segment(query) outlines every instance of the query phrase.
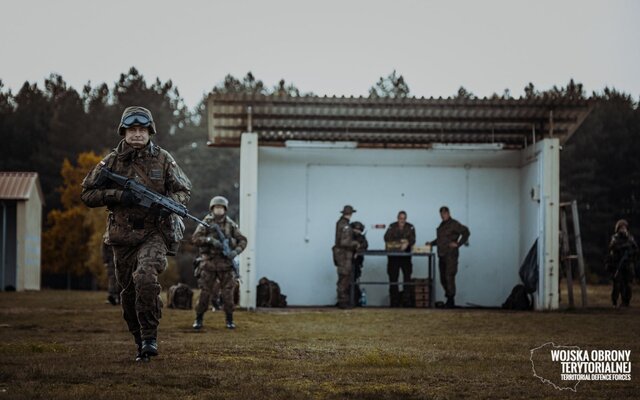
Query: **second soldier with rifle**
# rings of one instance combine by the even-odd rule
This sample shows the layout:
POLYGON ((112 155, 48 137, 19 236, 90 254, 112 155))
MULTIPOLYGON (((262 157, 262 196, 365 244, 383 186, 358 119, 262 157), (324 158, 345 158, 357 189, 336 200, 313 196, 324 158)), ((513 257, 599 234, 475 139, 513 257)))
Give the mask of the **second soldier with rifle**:
POLYGON ((124 318, 137 345, 136 361, 148 361, 149 357, 158 355, 157 333, 163 305, 160 297, 161 289, 157 276, 167 268, 166 254, 174 254, 185 229, 180 217, 175 211, 187 216, 186 205, 190 198, 191 183, 170 154, 149 139, 157 133, 151 112, 146 108, 134 106, 124 110, 117 132, 123 138, 115 149, 111 152, 87 175, 82 183, 82 200, 89 207, 107 207, 109 212, 105 242, 113 247, 117 282, 121 288, 121 301, 124 318))
POLYGON ((196 318, 192 328, 198 330, 203 327, 203 317, 211 303, 216 281, 220 282, 227 328, 232 330, 236 327, 232 317, 235 308, 234 293, 238 276, 237 266, 234 259, 246 248, 247 240, 242 234, 234 221, 227 216, 228 208, 228 200, 221 196, 216 196, 210 200, 210 213, 204 217, 204 222, 210 226, 198 225, 192 237, 192 242, 199 247, 199 262, 195 269, 195 273, 201 293, 196 308, 196 318))

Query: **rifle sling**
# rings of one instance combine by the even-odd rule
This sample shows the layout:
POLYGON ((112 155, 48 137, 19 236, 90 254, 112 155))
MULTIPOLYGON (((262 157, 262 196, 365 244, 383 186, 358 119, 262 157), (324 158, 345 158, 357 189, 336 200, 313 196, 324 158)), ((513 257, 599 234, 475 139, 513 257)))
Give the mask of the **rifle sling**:
POLYGON ((140 177, 141 178, 143 182, 148 188, 153 190, 153 184, 145 172, 138 166, 133 163, 131 165, 132 167, 140 177))

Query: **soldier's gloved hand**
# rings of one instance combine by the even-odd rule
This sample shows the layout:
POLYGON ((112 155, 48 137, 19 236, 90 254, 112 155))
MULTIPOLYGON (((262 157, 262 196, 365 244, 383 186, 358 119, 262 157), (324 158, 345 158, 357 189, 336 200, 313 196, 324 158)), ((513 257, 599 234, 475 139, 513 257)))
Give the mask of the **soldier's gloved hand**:
POLYGON ((222 243, 218 240, 210 236, 208 236, 206 240, 206 243, 215 249, 222 249, 222 243))
POLYGON ((163 207, 159 206, 155 203, 150 209, 150 210, 153 214, 157 215, 161 218, 165 218, 171 215, 171 211, 168 210, 163 207))
POLYGON ((140 198, 138 198, 134 192, 129 189, 124 189, 120 196, 120 203, 124 206, 132 206, 138 204, 140 200, 140 198))

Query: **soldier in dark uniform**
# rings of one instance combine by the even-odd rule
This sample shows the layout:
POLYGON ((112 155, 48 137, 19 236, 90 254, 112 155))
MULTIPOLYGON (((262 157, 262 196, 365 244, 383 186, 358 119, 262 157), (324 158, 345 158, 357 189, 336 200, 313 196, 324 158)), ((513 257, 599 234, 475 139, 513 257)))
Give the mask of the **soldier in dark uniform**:
MULTIPOLYGON (((353 232, 353 236, 354 240, 358 242, 358 252, 354 253, 353 266, 353 280, 356 281, 361 277, 363 265, 364 255, 360 253, 368 249, 368 242, 364 233, 365 228, 363 224, 359 221, 355 221, 350 224, 353 232)), ((354 299, 357 301, 361 296, 361 291, 359 285, 354 285, 354 299)))
POLYGON ((470 233, 469 229, 456 220, 451 217, 448 207, 444 206, 440 208, 440 214, 442 221, 437 230, 437 238, 426 244, 436 245, 438 254, 440 279, 445 292, 447 299, 445 306, 449 308, 455 307, 455 302, 454 298, 456 293, 455 276, 457 272, 459 251, 459 247, 467 243, 470 233))
POLYGON ((191 183, 170 154, 150 140, 151 135, 156 134, 156 127, 151 112, 145 107, 127 107, 124 111, 117 131, 123 138, 115 149, 90 171, 82 183, 82 201, 89 207, 107 207, 109 211, 107 224, 106 243, 113 246, 113 250, 117 281, 122 288, 120 297, 123 310, 123 316, 138 347, 136 361, 148 361, 150 356, 158 355, 157 331, 163 305, 160 296, 161 288, 157 276, 167 268, 167 251, 173 251, 182 236, 184 227, 180 218, 159 208, 146 208, 139 205, 140 200, 132 190, 124 189, 111 181, 103 182, 100 172, 105 168, 121 175, 132 178, 154 191, 186 205, 190 197, 191 183))
POLYGON ((335 245, 332 247, 334 263, 337 269, 338 276, 337 287, 338 307, 343 309, 351 307, 350 300, 350 282, 352 278, 353 270, 353 260, 355 251, 359 248, 359 243, 353 238, 353 231, 348 221, 356 211, 352 206, 347 205, 343 208, 341 218, 337 221, 336 226, 335 245))
POLYGON ((108 294, 107 301, 112 305, 116 305, 120 304, 120 293, 121 289, 118 284, 116 279, 115 270, 114 258, 112 246, 108 245, 103 242, 101 251, 102 255, 103 263, 107 272, 108 284, 108 294))
POLYGON ((618 307, 618 298, 621 297, 623 307, 629 307, 632 294, 631 283, 633 279, 633 266, 638 255, 638 247, 633 237, 629 231, 628 222, 623 219, 618 221, 615 226, 615 232, 611 239, 609 246, 607 261, 607 270, 611 274, 613 283, 611 298, 614 307, 618 307))
MULTIPOLYGON (((410 256, 388 256, 387 272, 391 283, 389 290, 391 307, 398 307, 404 304, 408 306, 410 301, 410 293, 409 286, 405 286, 404 283, 411 283, 412 265, 412 261, 410 256), (400 270, 402 270, 403 277, 403 299, 400 299, 398 284, 392 284, 398 282, 400 270)), ((399 211, 397 218, 397 222, 391 223, 384 236, 385 243, 401 243, 401 248, 393 249, 391 251, 410 253, 412 248, 416 241, 416 235, 414 226, 406 221, 407 215, 405 211, 399 211)))
POLYGON ((218 296, 220 288, 222 291, 223 303, 226 319, 226 327, 231 330, 236 328, 233 318, 233 313, 235 309, 234 292, 236 285, 236 277, 233 268, 233 259, 245 249, 247 244, 247 239, 240 231, 236 223, 227 216, 228 200, 221 196, 216 196, 210 200, 210 213, 204 217, 204 221, 209 224, 217 224, 229 241, 230 254, 226 256, 223 253, 223 243, 215 230, 207 228, 202 224, 197 227, 192 237, 192 242, 199 247, 200 260, 195 273, 201 293, 196 308, 196 318, 193 325, 194 329, 198 330, 202 328, 204 314, 212 303, 214 296, 218 296))

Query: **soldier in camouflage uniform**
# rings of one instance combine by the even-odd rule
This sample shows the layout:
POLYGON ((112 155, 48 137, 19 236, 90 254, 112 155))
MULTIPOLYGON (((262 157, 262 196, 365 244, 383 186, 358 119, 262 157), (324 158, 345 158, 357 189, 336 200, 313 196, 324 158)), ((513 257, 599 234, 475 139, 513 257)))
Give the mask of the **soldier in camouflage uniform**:
MULTIPOLYGON (((403 303, 407 306, 410 302, 410 286, 404 284, 411 282, 412 266, 412 261, 410 256, 388 256, 387 272, 392 285, 389 286, 390 300, 391 307, 400 307, 403 303), (397 284, 399 275, 401 269, 403 276, 403 295, 404 299, 400 299, 399 289, 397 284)), ((391 223, 384 236, 385 243, 394 242, 401 242, 405 244, 405 248, 396 251, 410 253, 412 248, 416 241, 416 235, 414 226, 406 221, 407 215, 405 211, 400 211, 397 216, 397 222, 391 223)))
POLYGON ((615 232, 611 239, 609 246, 607 261, 607 270, 611 274, 613 283, 611 298, 614 307, 618 307, 618 298, 621 297, 623 307, 629 307, 632 294, 631 283, 633 279, 633 266, 638 255, 638 247, 633 237, 629 231, 628 222, 624 219, 617 221, 615 228, 615 232))
POLYGON ((107 301, 114 306, 120 304, 120 293, 121 289, 118 284, 116 279, 115 272, 115 267, 113 251, 112 246, 108 245, 103 242, 101 250, 102 254, 103 263, 107 272, 108 284, 108 294, 107 301))
POLYGON ((442 221, 437 230, 437 238, 428 244, 437 246, 439 265, 440 280, 445 292, 447 299, 445 307, 450 308, 456 307, 454 298, 456 293, 455 276, 457 272, 458 266, 459 247, 467 243, 470 233, 469 229, 456 220, 451 218, 449 208, 444 206, 440 208, 440 214, 442 221))
POLYGON ((192 242, 199 247, 200 261, 195 273, 201 293, 196 308, 196 318, 192 328, 198 330, 202 328, 204 314, 212 303, 213 297, 218 293, 215 289, 216 281, 220 281, 226 319, 226 325, 228 329, 235 329, 236 326, 233 321, 233 312, 235 308, 234 293, 237 278, 233 269, 233 259, 247 247, 247 239, 240 231, 236 223, 227 216, 228 200, 221 196, 216 196, 210 202, 210 213, 204 217, 204 221, 209 224, 217 224, 228 239, 231 252, 227 257, 223 253, 223 244, 215 230, 209 229, 202 225, 198 226, 192 237, 192 242))
POLYGON ((355 251, 359 249, 359 244, 354 238, 353 231, 348 221, 356 211, 352 206, 347 205, 343 208, 341 218, 337 221, 336 226, 335 245, 332 247, 334 263, 337 268, 338 277, 337 286, 338 307, 345 309, 351 307, 350 300, 350 285, 353 274, 353 260, 355 251))
POLYGON ((104 158, 85 178, 82 184, 82 200, 89 207, 107 207, 109 211, 106 243, 113 246, 117 282, 122 286, 121 299, 124 318, 138 347, 136 361, 148 361, 150 356, 158 355, 157 332, 163 304, 160 298, 161 289, 157 276, 167 268, 167 249, 176 246, 177 237, 181 237, 184 226, 178 216, 172 215, 159 208, 145 208, 138 205, 140 200, 130 189, 124 189, 111 181, 103 181, 100 175, 101 169, 106 168, 118 174, 131 178, 153 190, 186 205, 190 197, 191 183, 170 154, 152 142, 150 136, 156 134, 156 127, 150 111, 138 106, 125 108, 118 129, 119 135, 124 137, 115 149, 104 158))

